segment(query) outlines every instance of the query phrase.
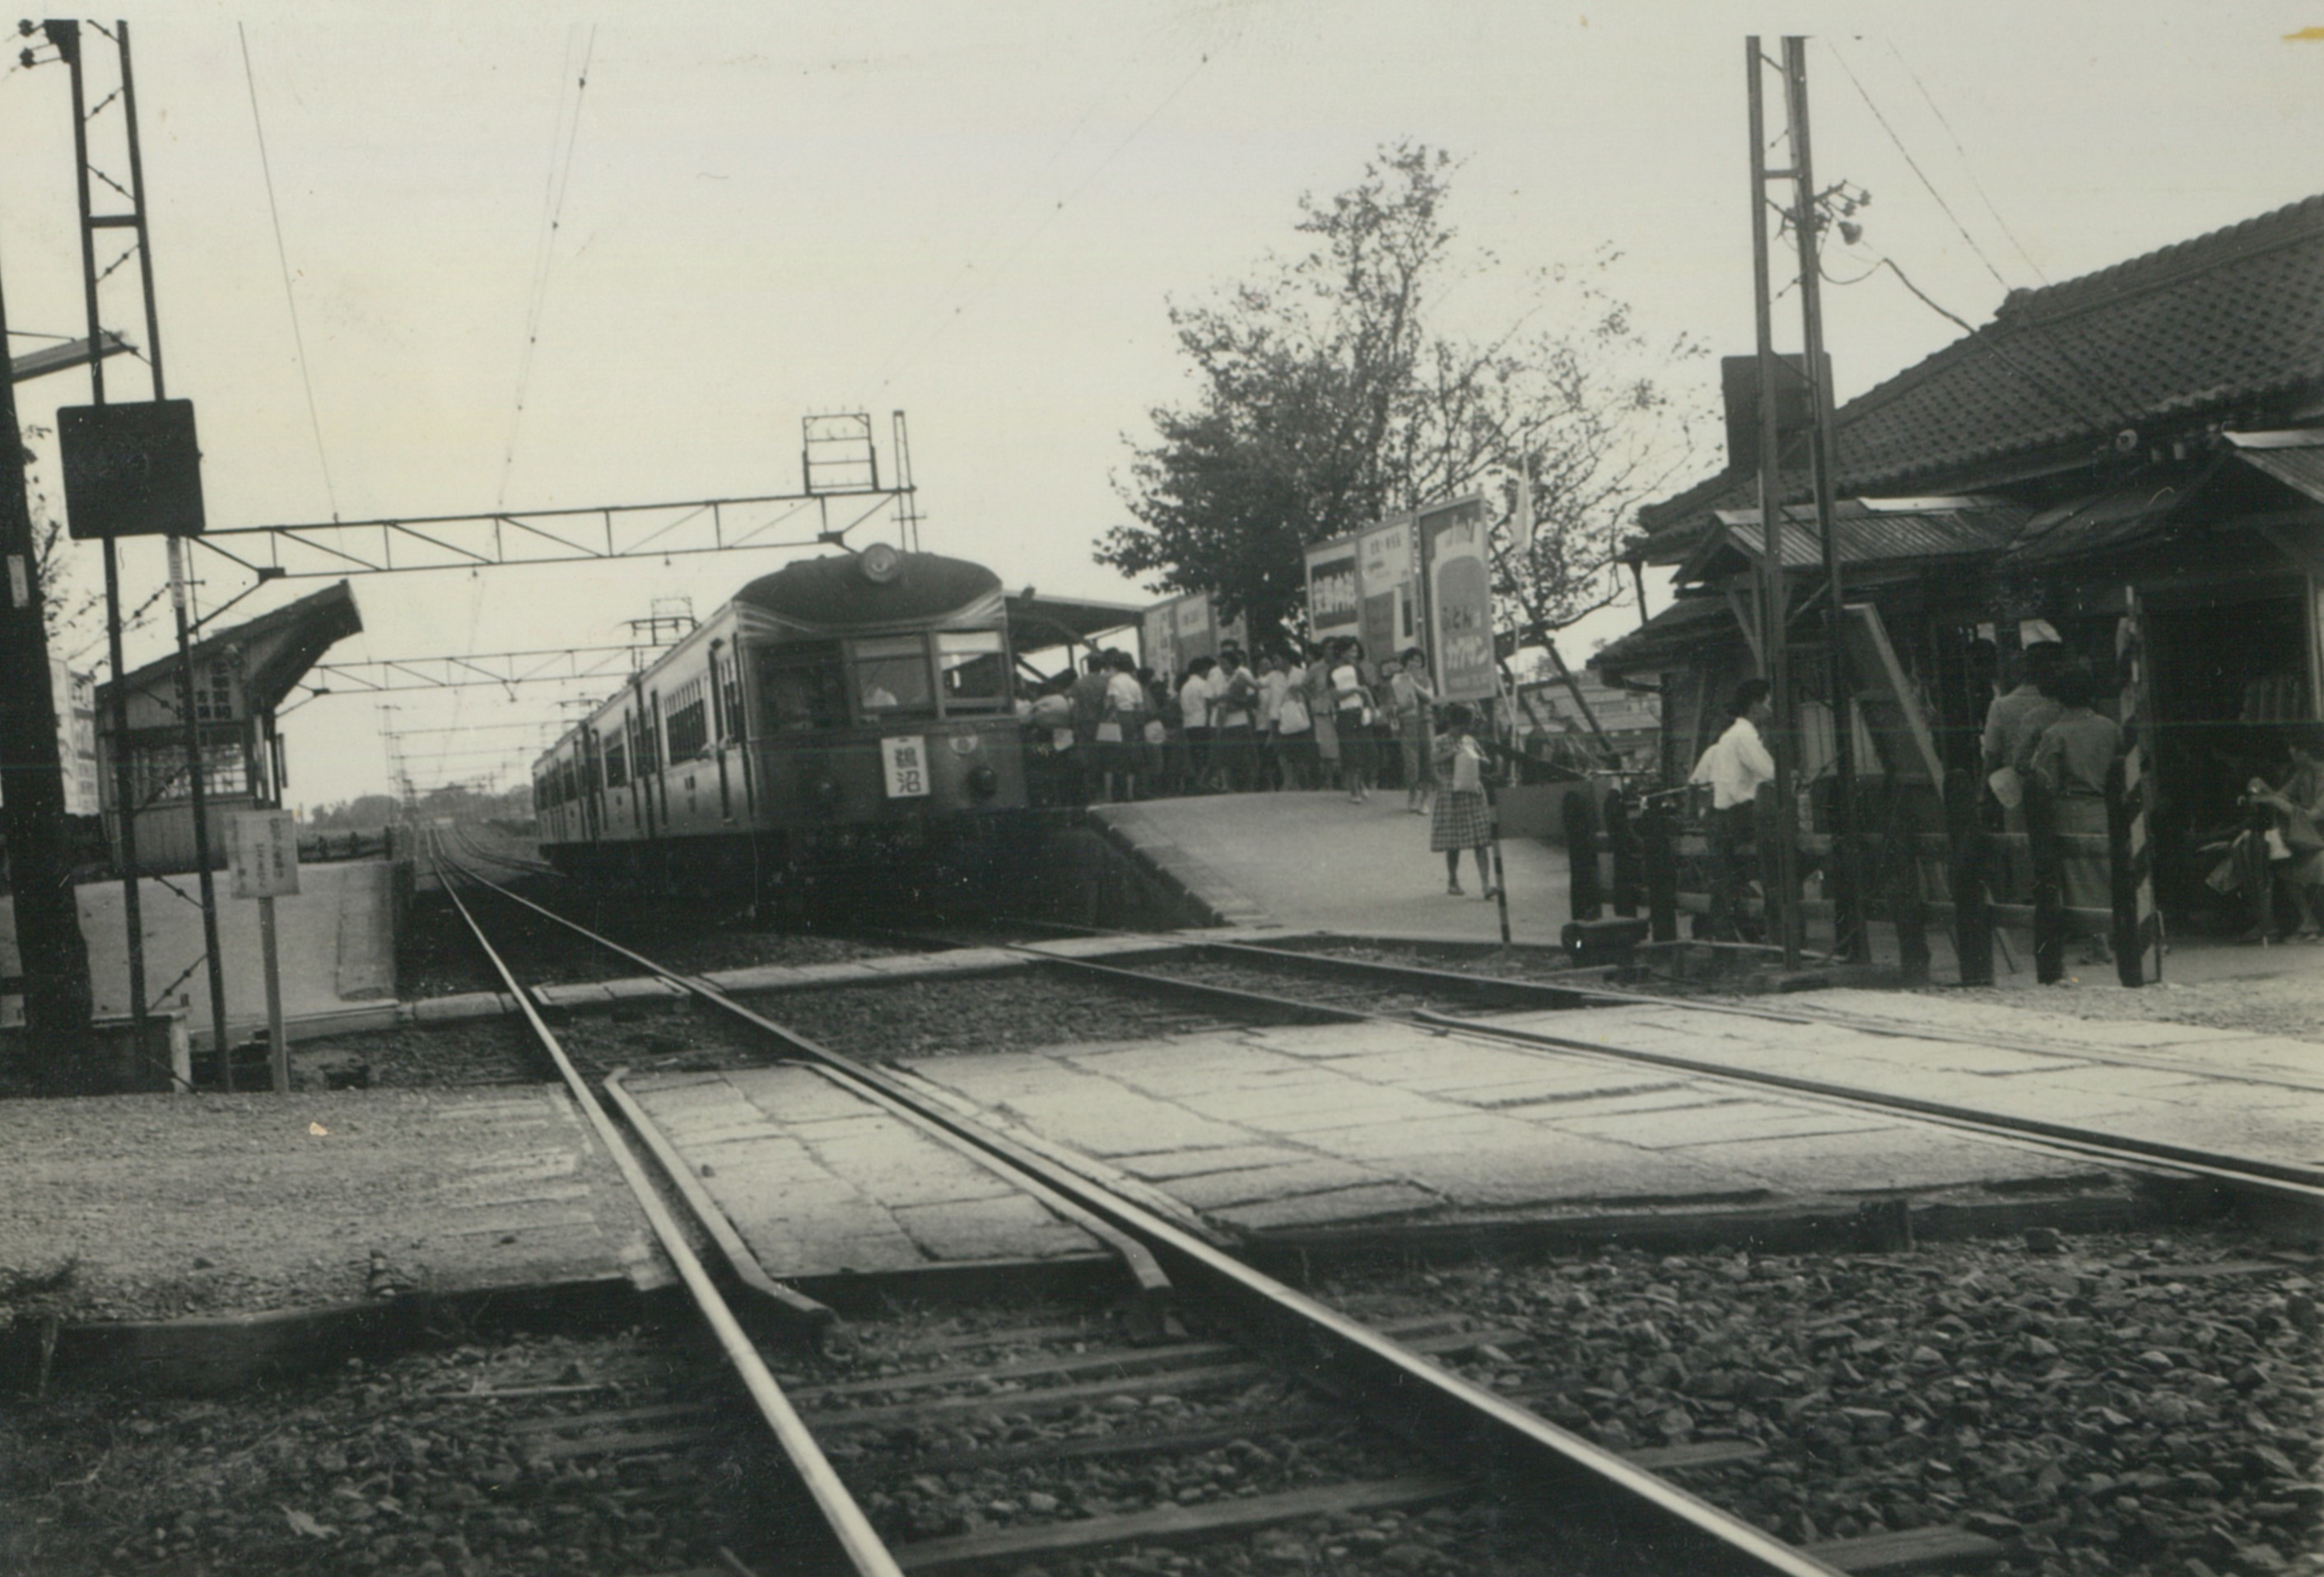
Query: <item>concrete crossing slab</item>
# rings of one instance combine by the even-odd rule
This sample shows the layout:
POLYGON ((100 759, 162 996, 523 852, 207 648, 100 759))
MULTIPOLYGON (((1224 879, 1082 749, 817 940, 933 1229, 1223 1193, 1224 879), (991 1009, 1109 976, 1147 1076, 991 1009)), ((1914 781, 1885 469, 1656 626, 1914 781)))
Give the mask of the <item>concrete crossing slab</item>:
POLYGON ((768 1274, 779 1279, 898 1271, 990 1259, 1047 1258, 1097 1252, 1098 1245, 1081 1227, 1062 1220, 996 1173, 807 1067, 776 1066, 707 1073, 650 1075, 626 1081, 628 1090, 688 1164, 768 1274))

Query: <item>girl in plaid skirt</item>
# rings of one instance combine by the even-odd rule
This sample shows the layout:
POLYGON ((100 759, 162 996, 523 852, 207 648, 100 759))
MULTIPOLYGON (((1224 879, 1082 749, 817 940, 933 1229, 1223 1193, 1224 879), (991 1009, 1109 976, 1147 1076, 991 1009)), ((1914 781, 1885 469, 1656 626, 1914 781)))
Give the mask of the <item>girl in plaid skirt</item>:
POLYGON ((1445 856, 1449 895, 1463 895, 1458 874, 1460 851, 1473 849, 1482 897, 1495 897, 1489 862, 1489 823, 1483 787, 1484 752, 1471 732, 1474 716, 1467 706, 1455 702, 1445 708, 1443 731, 1436 737, 1433 754, 1439 785, 1432 813, 1430 849, 1445 856))

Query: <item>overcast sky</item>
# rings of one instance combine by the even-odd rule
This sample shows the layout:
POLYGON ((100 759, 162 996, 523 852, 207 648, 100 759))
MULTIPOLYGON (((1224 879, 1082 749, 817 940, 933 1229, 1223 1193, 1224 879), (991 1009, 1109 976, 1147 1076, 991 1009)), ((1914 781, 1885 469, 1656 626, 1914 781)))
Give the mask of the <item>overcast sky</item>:
MULTIPOLYGON (((1130 601, 1145 594, 1090 560, 1092 539, 1125 515, 1112 485, 1152 407, 1186 395, 1165 302, 1203 295, 1290 245, 1298 197, 1348 186, 1379 144, 1410 136, 1459 157, 1452 220, 1499 265, 1465 282, 1451 308, 1481 324, 1521 311, 1524 271, 1619 246, 1618 281, 1646 329, 1748 351, 1751 331, 1742 28, 1808 32, 1817 173, 1873 192, 1863 245, 1831 265, 1846 279, 1888 255, 1948 310, 1981 323, 2008 288, 2064 279, 2324 190, 2324 42, 2284 38, 2324 21, 2324 4, 1793 5, 1366 2, 674 5, 590 11, 549 5, 171 5, 132 16, 170 394, 198 402, 214 526, 678 499, 794 490, 800 417, 821 411, 907 412, 929 548, 989 562, 1013 586, 1130 601), (287 298, 252 107, 254 85, 292 286, 287 298)), ((416 656, 606 642, 659 596, 687 595, 705 612, 784 557, 753 556, 356 579, 367 633, 335 656, 416 656)), ((0 263, 15 330, 80 332, 66 74, 48 65, 0 76, 0 263)), ((1840 394, 1858 393, 1959 334, 1885 274, 1826 293, 1840 394)), ((295 804, 383 788, 387 764, 372 704, 335 695, 290 718, 295 804)), ((555 719, 557 690, 399 695, 401 727, 417 730, 555 719)), ((523 741, 523 731, 415 736, 408 752, 421 786, 518 764, 466 752, 523 741)), ((59 376, 19 391, 26 422, 87 398, 85 379, 59 376)), ((220 559, 197 554, 208 603, 243 589, 220 559)), ((127 555, 133 601, 159 583, 158 553, 127 555)), ((107 294, 107 320, 143 339, 131 293, 107 294)), ((116 362, 112 397, 143 397, 138 370, 116 362)), ((315 587, 295 583, 251 598, 253 610, 315 587)))

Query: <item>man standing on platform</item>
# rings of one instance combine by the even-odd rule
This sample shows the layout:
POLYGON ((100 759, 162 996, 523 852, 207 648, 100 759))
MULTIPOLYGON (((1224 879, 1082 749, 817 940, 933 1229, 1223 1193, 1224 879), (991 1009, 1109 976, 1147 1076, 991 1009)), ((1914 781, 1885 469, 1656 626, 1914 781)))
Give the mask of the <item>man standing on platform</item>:
POLYGON ((1734 719, 1713 745, 1705 750, 1690 776, 1689 784, 1709 784, 1712 793, 1712 807, 1707 830, 1711 862, 1710 926, 1713 941, 1745 941, 1740 914, 1742 890, 1749 877, 1743 851, 1755 844, 1753 817, 1758 786, 1774 780, 1776 768, 1759 731, 1772 719, 1771 687, 1766 680, 1752 678, 1739 683, 1729 706, 1734 719))
POLYGON ((1079 786, 1078 802, 1090 803, 1100 786, 1103 768, 1096 747, 1098 728, 1104 716, 1111 670, 1106 654, 1093 648, 1086 659, 1085 671, 1074 682, 1070 691, 1074 744, 1073 753, 1079 786))

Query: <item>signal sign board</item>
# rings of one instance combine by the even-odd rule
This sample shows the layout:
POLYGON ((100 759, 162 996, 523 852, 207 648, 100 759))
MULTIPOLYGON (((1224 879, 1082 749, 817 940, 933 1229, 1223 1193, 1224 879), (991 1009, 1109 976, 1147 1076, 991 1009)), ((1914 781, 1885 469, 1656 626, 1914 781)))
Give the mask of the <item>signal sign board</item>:
POLYGON ((60 408, 58 424, 69 536, 78 541, 134 535, 189 535, 201 533, 205 524, 195 419, 191 401, 168 400, 60 408))
POLYGON ((229 858, 234 896, 240 898, 270 898, 280 895, 296 895, 300 893, 297 830, 291 812, 281 809, 236 812, 228 819, 229 858))

